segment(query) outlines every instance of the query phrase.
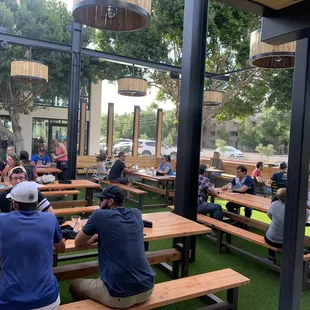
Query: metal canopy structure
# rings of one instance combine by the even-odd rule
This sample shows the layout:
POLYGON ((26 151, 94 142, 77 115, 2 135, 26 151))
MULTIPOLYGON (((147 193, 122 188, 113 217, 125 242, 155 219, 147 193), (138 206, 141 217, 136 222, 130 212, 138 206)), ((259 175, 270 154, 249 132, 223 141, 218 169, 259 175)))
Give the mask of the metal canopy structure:
MULTIPOLYGON (((262 16, 262 41, 269 44, 276 45, 297 41, 293 91, 289 156, 288 182, 287 186, 288 190, 285 217, 284 237, 279 306, 280 310, 299 310, 302 287, 302 277, 303 243, 305 227, 307 187, 309 171, 310 145, 306 138, 310 130, 310 0, 304 0, 218 0, 218 1, 257 15, 262 16)), ((196 219, 196 211, 194 207, 197 201, 197 186, 199 154, 193 150, 199 150, 201 111, 198 106, 197 102, 201 104, 203 91, 201 71, 204 65, 205 48, 204 43, 206 39, 205 35, 206 21, 201 21, 201 15, 205 10, 208 0, 185 0, 183 63, 182 68, 182 75, 188 77, 182 79, 179 127, 179 133, 178 152, 175 211, 179 214, 194 220, 196 219), (192 118, 192 122, 187 121, 192 118)), ((191 250, 196 249, 194 241, 191 250)))
MULTIPOLYGON (((109 62, 113 62, 124 65, 134 65, 138 67, 148 68, 160 71, 168 72, 181 73, 183 68, 177 66, 138 59, 136 58, 130 57, 83 48, 82 47, 82 24, 73 21, 71 30, 72 34, 72 44, 64 44, 31 38, 0 32, 0 42, 5 41, 9 44, 13 44, 65 53, 71 53, 71 73, 69 94, 68 117, 68 137, 67 142, 69 167, 68 170, 68 175, 71 179, 75 179, 76 173, 77 147, 78 119, 80 97, 80 82, 81 60, 81 56, 90 57, 95 57, 109 62)), ((210 79, 214 79, 222 81, 229 81, 229 77, 224 72, 222 75, 218 75, 204 71, 204 77, 210 79)))

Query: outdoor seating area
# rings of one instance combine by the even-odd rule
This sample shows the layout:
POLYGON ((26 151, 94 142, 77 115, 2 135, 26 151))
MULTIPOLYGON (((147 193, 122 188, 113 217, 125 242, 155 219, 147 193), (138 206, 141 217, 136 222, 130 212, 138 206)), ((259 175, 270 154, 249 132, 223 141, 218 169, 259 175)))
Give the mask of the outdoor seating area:
POLYGON ((0 7, 0 104, 0 310, 76 310, 132 309, 281 310, 308 310, 310 305, 310 148, 307 137, 310 130, 310 0, 72 0, 2 0, 0 7))

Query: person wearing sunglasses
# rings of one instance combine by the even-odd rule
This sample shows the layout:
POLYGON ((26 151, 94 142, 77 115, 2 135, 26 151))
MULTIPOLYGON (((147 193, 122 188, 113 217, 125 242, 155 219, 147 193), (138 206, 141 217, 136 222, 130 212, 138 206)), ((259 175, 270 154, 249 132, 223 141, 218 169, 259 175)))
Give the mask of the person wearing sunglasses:
MULTIPOLYGON (((6 197, 11 191, 14 187, 20 183, 28 180, 27 177, 27 173, 24 167, 22 166, 15 166, 10 172, 9 177, 9 181, 12 186, 12 187, 0 192, 0 211, 3 213, 8 213, 12 211, 11 205, 11 201, 6 197)), ((53 209, 51 205, 48 200, 47 200, 39 190, 38 195, 37 211, 49 212, 53 212, 53 209)))
POLYGON ((143 231, 144 227, 141 212, 135 208, 124 208, 123 203, 125 196, 124 191, 115 185, 108 185, 99 196, 100 200, 100 209, 93 214, 75 239, 75 243, 76 247, 88 245, 98 240, 98 257, 100 277, 97 279, 79 279, 73 280, 70 286, 70 292, 75 300, 92 299, 112 308, 128 308, 136 304, 142 303, 149 299, 153 290, 155 273, 148 263, 145 252, 143 231))

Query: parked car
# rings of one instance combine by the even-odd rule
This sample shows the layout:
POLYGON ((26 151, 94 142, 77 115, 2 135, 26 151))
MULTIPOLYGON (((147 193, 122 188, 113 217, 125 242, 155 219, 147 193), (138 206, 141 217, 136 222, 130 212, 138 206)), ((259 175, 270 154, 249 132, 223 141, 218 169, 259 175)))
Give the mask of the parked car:
POLYGON ((114 144, 113 149, 113 153, 116 155, 118 155, 119 152, 125 152, 126 154, 130 154, 132 150, 132 141, 129 139, 122 139, 122 141, 116 144, 114 144))
POLYGON ((227 146, 226 145, 224 153, 222 150, 218 149, 215 150, 220 153, 221 156, 226 157, 236 158, 240 158, 244 157, 244 154, 239 150, 232 146, 227 146))
MULTIPOLYGON (((144 156, 155 156, 156 146, 156 141, 154 140, 144 140, 140 139, 138 143, 138 154, 144 156)), ((162 147, 161 152, 162 155, 167 154, 165 155, 170 155, 171 159, 175 159, 177 155, 177 151, 176 148, 167 146, 166 144, 162 143, 162 147)))

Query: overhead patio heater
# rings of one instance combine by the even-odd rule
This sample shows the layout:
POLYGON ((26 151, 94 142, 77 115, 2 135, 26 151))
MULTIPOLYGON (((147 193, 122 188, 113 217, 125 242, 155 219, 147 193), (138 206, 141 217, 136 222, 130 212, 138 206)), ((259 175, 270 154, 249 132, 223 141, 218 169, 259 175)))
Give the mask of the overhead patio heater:
POLYGON ((78 22, 88 26, 109 31, 127 32, 136 31, 148 27, 150 22, 151 6, 151 0, 129 0, 125 1, 121 0, 74 0, 73 10, 72 12, 74 19, 78 22))
POLYGON ((220 91, 213 89, 208 89, 204 91, 203 104, 205 106, 220 106, 222 103, 223 97, 223 93, 220 91))
POLYGON ((141 97, 146 96, 147 92, 148 83, 146 79, 141 78, 139 77, 129 76, 127 77, 122 77, 118 79, 118 94, 125 96, 137 97, 141 97))
POLYGON ((270 45, 265 43, 261 42, 261 29, 253 31, 251 35, 250 50, 250 56, 249 65, 255 67, 275 69, 285 69, 294 67, 296 46, 296 42, 291 42, 277 46, 270 45))

